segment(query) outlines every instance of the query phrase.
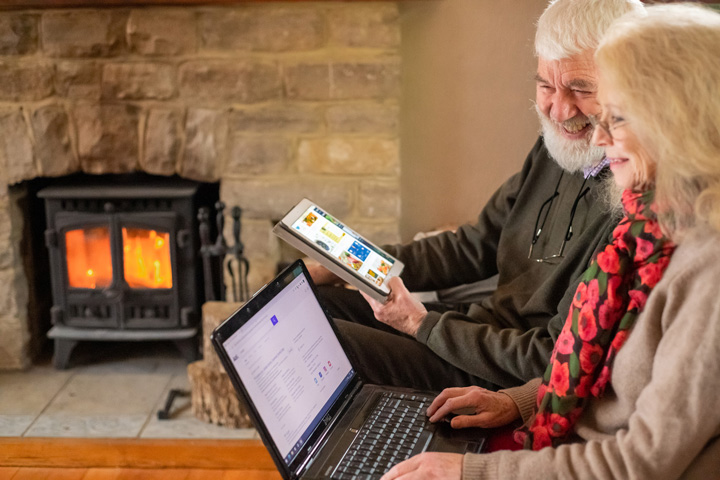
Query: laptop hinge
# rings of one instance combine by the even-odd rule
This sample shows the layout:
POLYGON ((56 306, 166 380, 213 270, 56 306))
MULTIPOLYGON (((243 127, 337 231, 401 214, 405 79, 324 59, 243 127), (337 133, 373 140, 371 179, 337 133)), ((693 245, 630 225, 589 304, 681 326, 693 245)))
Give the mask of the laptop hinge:
POLYGON ((294 477, 299 478, 312 464, 316 457, 317 452, 321 447, 328 436, 342 415, 349 406, 355 397, 363 387, 362 381, 357 381, 348 395, 346 395, 341 406, 336 413, 325 429, 324 433, 320 436, 314 444, 308 448, 305 461, 295 470, 294 477))

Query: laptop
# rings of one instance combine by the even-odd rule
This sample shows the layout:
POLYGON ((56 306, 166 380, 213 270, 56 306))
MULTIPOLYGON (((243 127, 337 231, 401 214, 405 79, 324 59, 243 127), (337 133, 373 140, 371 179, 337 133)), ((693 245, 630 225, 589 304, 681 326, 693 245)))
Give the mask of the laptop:
POLYGON ((299 260, 288 267, 213 331, 211 340, 227 373, 278 469, 284 479, 332 478, 341 480, 353 478, 378 478, 395 464, 423 451, 480 452, 487 434, 483 429, 452 429, 446 421, 431 425, 424 412, 437 394, 404 388, 364 384, 347 354, 333 321, 320 304, 312 281, 303 262, 299 260))

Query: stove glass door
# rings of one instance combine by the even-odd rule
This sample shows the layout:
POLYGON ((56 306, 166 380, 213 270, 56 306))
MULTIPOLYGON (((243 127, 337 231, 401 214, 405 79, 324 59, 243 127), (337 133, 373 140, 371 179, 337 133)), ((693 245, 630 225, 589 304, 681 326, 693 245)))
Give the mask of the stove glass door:
POLYGON ((68 284, 70 288, 96 289, 108 287, 112 282, 113 276, 110 231, 108 226, 93 226, 84 228, 69 230, 65 234, 66 260, 67 264, 68 284))
POLYGON ((155 289, 169 289, 173 287, 173 281, 170 242, 170 233, 157 230, 127 227, 122 227, 123 268, 125 282, 132 288, 155 289))

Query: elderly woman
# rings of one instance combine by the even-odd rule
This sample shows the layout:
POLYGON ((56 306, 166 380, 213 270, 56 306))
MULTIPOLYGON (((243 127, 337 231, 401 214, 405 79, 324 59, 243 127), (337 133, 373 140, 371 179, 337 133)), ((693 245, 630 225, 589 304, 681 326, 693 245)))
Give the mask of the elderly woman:
POLYGON ((598 97, 604 109, 593 139, 604 148, 617 183, 623 190, 624 218, 613 235, 613 242, 596 258, 582 280, 562 334, 558 338, 546 376, 524 386, 495 393, 475 387, 444 390, 427 411, 435 422, 452 412, 472 407, 476 414, 454 417, 452 427, 504 425, 521 417, 526 425, 517 432, 528 450, 465 455, 425 453, 393 467, 383 479, 442 478, 633 478, 658 480, 668 478, 717 478, 720 473, 720 410, 716 401, 720 393, 720 298, 717 281, 720 272, 720 14, 697 6, 670 5, 649 7, 646 16, 625 16, 612 26, 595 55, 600 72, 598 97), (665 267, 672 247, 667 238, 678 244, 669 266, 665 267), (623 297, 627 300, 620 310, 617 305, 623 297))

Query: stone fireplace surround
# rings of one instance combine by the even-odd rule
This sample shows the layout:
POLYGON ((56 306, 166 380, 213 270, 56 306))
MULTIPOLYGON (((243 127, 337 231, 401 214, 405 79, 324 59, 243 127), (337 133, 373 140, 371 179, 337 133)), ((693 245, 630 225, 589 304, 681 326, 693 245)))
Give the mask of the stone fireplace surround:
POLYGON ((220 182, 221 201, 244 208, 243 239, 251 265, 250 289, 255 289, 271 278, 282 255, 281 247, 270 231, 273 222, 301 197, 308 196, 378 243, 397 241, 400 204, 398 118, 400 87, 400 23, 397 3, 391 2, 237 3, 226 7, 165 7, 84 9, 0 10, 0 285, 0 369, 25 369, 32 361, 28 305, 31 294, 23 234, 29 219, 25 185, 28 180, 76 174, 118 174, 136 171, 165 176, 175 175, 205 182, 220 182))

